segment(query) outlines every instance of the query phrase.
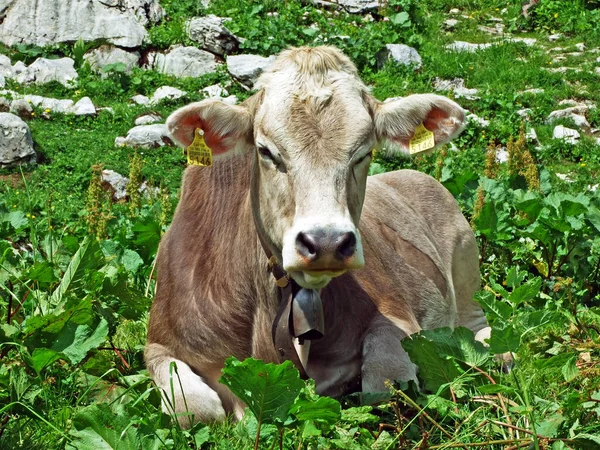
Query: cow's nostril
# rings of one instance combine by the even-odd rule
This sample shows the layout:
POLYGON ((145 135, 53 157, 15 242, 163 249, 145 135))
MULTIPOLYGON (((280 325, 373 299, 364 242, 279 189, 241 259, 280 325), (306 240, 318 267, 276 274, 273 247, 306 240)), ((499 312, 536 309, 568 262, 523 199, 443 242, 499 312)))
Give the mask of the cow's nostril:
POLYGON ((306 233, 300 232, 296 239, 296 248, 299 253, 303 256, 313 261, 318 258, 319 248, 317 241, 317 238, 313 235, 306 233))
POLYGON ((357 239, 353 232, 346 232, 340 236, 337 240, 337 247, 336 256, 341 259, 345 259, 350 257, 354 255, 356 248, 357 239))

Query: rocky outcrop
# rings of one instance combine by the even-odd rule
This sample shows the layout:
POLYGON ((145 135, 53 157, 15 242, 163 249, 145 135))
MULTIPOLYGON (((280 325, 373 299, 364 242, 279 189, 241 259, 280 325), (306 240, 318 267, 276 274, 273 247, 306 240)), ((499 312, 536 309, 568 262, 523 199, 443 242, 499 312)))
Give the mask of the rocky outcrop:
POLYGON ((208 51, 221 56, 237 51, 241 42, 240 38, 236 36, 229 30, 225 27, 225 23, 231 19, 221 18, 211 14, 204 17, 199 17, 190 19, 187 24, 187 32, 190 39, 200 44, 202 48, 208 51))
POLYGON ((147 32, 144 27, 150 23, 155 23, 163 17, 164 11, 157 0, 3 0, 0 6, 3 18, 0 22, 0 42, 9 46, 24 44, 46 46, 66 42, 74 42, 80 39, 87 41, 105 40, 113 44, 129 48, 140 46, 147 38, 147 32))
POLYGON ((229 56, 227 59, 227 68, 230 74, 245 85, 251 88, 254 84, 262 72, 275 60, 275 55, 267 58, 257 55, 246 54, 240 55, 229 56))
POLYGON ((58 82, 66 87, 74 87, 78 78, 78 74, 74 68, 74 61, 70 58, 50 59, 42 58, 38 58, 28 67, 21 62, 17 62, 13 67, 7 78, 12 78, 19 83, 24 84, 44 84, 54 81, 58 82))
POLYGON ((401 65, 414 66, 415 69, 419 69, 422 65, 422 61, 420 56, 416 49, 407 45, 401 44, 387 44, 384 50, 378 53, 377 58, 378 67, 382 67, 386 61, 391 60, 401 65))
POLYGON ((10 113, 0 113, 0 167, 9 167, 26 163, 36 162, 36 155, 30 130, 28 126, 22 119, 15 115, 10 113))
POLYGON ((176 46, 171 48, 167 53, 150 53, 148 56, 148 67, 156 70, 162 73, 179 77, 197 77, 209 73, 215 73, 217 66, 217 62, 214 55, 203 50, 193 47, 176 46))
POLYGON ((174 145, 171 137, 165 124, 152 124, 150 125, 143 125, 137 126, 129 130, 126 137, 117 137, 115 140, 115 146, 122 146, 146 148, 153 148, 168 145, 174 145))
POLYGON ((361 13, 369 11, 376 10, 380 5, 380 1, 366 0, 306 0, 307 3, 312 3, 316 4, 320 6, 335 7, 336 8, 340 7, 347 11, 351 13, 361 13))
POLYGON ((138 66, 138 62, 140 58, 140 54, 136 52, 127 51, 111 45, 103 45, 86 53, 83 58, 89 63, 91 68, 96 72, 101 72, 104 67, 109 65, 121 63, 124 65, 124 71, 129 74, 133 68, 138 66))

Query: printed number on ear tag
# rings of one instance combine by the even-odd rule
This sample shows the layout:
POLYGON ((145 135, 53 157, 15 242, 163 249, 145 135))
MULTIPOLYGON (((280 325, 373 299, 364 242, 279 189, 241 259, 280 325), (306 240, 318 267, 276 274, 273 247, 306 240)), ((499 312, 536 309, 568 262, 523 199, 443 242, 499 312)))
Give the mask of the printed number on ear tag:
POLYGON ((204 131, 199 128, 195 130, 195 136, 193 141, 187 148, 187 159, 188 165, 201 166, 212 166, 212 152, 204 140, 204 131))
POLYGON ((434 147, 435 145, 434 133, 428 130, 424 126, 422 122, 415 130, 413 137, 409 140, 409 153, 414 154, 426 151, 434 147))

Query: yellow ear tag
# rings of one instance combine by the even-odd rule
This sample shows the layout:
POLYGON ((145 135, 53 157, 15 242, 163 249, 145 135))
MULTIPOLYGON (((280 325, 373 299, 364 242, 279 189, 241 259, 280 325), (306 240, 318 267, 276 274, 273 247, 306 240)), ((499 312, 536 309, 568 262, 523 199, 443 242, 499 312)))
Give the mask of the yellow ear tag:
POLYGON ((199 128, 195 130, 195 136, 193 141, 187 148, 187 159, 188 165, 201 166, 212 166, 212 152, 204 140, 204 131, 199 128))
POLYGON ((428 130, 424 126, 422 122, 415 130, 413 137, 409 140, 409 153, 412 154, 420 153, 435 147, 434 133, 428 130))

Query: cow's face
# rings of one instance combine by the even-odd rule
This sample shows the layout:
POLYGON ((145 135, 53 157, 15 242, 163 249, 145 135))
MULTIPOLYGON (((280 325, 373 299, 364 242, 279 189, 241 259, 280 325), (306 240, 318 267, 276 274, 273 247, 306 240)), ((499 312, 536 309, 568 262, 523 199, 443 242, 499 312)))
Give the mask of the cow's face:
POLYGON ((272 69, 258 81, 259 93, 240 106, 230 106, 210 100, 187 106, 172 115, 167 123, 175 139, 187 146, 191 142, 195 128, 203 128, 207 142, 215 154, 230 152, 234 147, 253 152, 252 191, 253 208, 259 230, 286 271, 302 286, 308 288, 322 288, 335 276, 364 265, 362 246, 358 225, 365 195, 366 181, 373 148, 381 140, 388 140, 388 148, 406 149, 416 127, 421 123, 434 132, 436 144, 446 142, 459 132, 464 120, 463 110, 455 103, 443 97, 432 95, 415 95, 382 104, 372 97, 357 76, 355 68, 345 56, 331 48, 290 50, 281 55, 272 69))

